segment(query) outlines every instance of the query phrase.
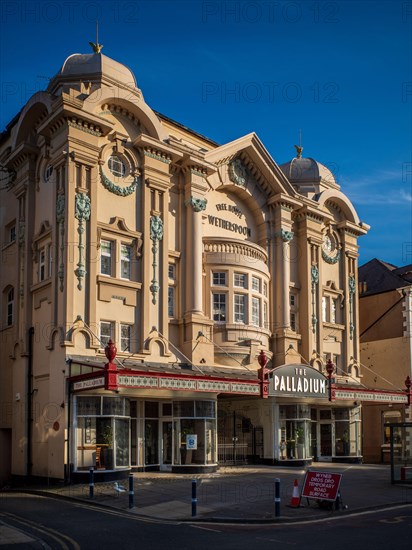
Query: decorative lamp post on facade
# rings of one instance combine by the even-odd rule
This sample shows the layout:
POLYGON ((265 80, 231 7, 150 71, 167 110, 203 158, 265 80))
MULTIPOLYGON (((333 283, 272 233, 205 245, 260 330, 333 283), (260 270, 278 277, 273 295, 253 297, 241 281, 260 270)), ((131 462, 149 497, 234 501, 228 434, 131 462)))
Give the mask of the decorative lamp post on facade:
POLYGON ((117 377, 117 368, 114 362, 117 352, 117 348, 111 338, 105 348, 105 354, 109 362, 105 364, 105 390, 118 390, 117 377))
POLYGON ((262 349, 258 357, 258 362, 261 367, 258 372, 258 376, 261 382, 261 398, 268 398, 269 394, 268 392, 269 384, 269 379, 268 375, 269 371, 266 367, 268 360, 266 355, 262 349))
POLYGON ((332 375, 334 372, 334 365, 331 360, 330 358, 329 358, 326 365, 326 370, 328 375, 329 387, 329 401, 333 401, 335 397, 335 392, 333 387, 332 386, 332 375))
POLYGON ((407 405, 409 406, 411 405, 412 397, 412 390, 411 392, 412 381, 409 374, 405 380, 406 391, 407 397, 407 405))

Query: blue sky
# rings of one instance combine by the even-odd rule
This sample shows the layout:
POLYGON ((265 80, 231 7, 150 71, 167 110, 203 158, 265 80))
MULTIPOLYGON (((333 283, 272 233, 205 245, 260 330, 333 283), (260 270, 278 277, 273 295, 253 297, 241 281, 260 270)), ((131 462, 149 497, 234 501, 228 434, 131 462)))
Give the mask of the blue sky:
POLYGON ((315 0, 283 2, 279 0, 198 1, 194 0, 107 1, 100 2, 84 0, 16 1, 3 0, 0 7, 1 130, 35 92, 46 87, 48 78, 57 73, 68 54, 91 52, 88 42, 95 39, 95 19, 99 18, 99 42, 104 45, 103 53, 127 65, 133 70, 146 101, 151 107, 220 143, 224 143, 255 131, 277 163, 281 164, 294 156, 301 128, 305 156, 312 157, 331 168, 345 193, 351 198, 361 219, 372 226, 369 235, 360 239, 360 265, 376 257, 400 266, 412 262, 412 1, 329 1, 315 0))

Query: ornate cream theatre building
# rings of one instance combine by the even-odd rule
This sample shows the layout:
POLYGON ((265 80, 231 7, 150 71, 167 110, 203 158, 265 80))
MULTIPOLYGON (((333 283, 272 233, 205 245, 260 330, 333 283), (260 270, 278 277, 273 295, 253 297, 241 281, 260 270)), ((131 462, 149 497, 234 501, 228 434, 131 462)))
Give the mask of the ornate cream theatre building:
POLYGON ((252 460, 270 463, 323 460, 360 460, 361 454, 360 406, 364 390, 359 365, 357 270, 357 238, 368 231, 326 167, 300 153, 288 163, 278 166, 254 133, 222 146, 150 109, 130 69, 99 52, 68 57, 45 91, 34 94, 1 136, 0 161, 2 169, 1 222, 2 227, 0 417, 1 478, 29 476, 77 480, 93 466, 101 477, 124 475, 132 469, 172 469, 176 472, 215 469, 219 464, 252 460))

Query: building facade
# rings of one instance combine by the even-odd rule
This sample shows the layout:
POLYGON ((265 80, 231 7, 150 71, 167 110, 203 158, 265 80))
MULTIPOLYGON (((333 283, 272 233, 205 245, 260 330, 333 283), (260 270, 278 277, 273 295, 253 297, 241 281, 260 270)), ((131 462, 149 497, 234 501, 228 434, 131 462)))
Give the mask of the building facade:
MULTIPOLYGON (((357 280, 358 238, 368 231, 327 167, 303 155, 300 146, 293 160, 278 167, 255 133, 222 146, 149 108, 131 70, 99 52, 69 56, 46 90, 34 95, 1 135, 0 160, 5 176, 1 193, 2 266, 1 277, 2 337, 3 359, 0 372, 2 478, 31 476, 74 480, 93 467, 101 474, 123 475, 132 469, 210 470, 222 463, 250 460, 274 463, 361 459, 361 402, 367 391, 361 383, 357 280)), ((404 399, 389 391, 384 398, 404 399)))
MULTIPOLYGON (((364 382, 372 389, 381 388, 393 390, 404 390, 405 381, 412 378, 412 265, 398 267, 378 259, 374 259, 359 268, 361 360, 363 365, 364 382)), ((363 410, 363 423, 364 427, 363 450, 365 460, 369 462, 388 462, 390 458, 390 431, 389 424, 408 422, 412 421, 411 408, 403 405, 390 402, 391 403, 365 403, 363 410)), ((400 426, 395 433, 395 450, 396 458, 400 457, 411 460, 412 452, 412 440, 403 440, 400 426)))

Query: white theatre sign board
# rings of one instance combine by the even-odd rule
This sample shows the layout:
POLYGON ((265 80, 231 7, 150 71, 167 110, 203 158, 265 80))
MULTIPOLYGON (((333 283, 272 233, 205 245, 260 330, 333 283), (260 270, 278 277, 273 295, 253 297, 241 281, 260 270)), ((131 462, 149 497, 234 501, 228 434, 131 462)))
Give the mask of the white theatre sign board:
POLYGON ((269 387, 269 396, 276 396, 311 397, 320 398, 328 398, 328 380, 324 375, 314 368, 303 365, 292 364, 279 367, 272 371, 269 387))

